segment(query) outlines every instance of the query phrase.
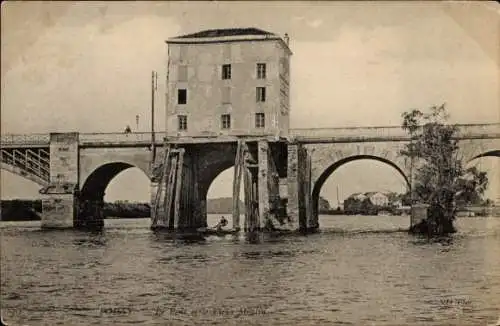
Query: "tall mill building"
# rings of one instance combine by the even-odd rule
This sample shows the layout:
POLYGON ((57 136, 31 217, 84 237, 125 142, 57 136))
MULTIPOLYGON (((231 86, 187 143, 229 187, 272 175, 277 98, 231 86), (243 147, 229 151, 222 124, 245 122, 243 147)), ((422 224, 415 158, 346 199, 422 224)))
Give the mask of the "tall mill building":
POLYGON ((284 137, 288 136, 290 102, 289 98, 290 80, 290 58, 292 54, 288 45, 288 37, 283 38, 272 33, 255 28, 239 28, 207 30, 168 39, 167 105, 167 136, 204 137, 227 136, 277 136, 284 137))

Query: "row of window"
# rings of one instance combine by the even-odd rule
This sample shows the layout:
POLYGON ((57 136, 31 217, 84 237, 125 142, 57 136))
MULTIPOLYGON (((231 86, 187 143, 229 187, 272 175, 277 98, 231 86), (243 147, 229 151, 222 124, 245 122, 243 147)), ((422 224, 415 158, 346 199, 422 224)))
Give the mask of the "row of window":
MULTIPOLYGON (((221 73, 221 77, 223 80, 227 80, 231 79, 232 72, 232 68, 231 64, 223 64, 222 67, 221 73)), ((258 63, 256 67, 256 71, 257 79, 266 79, 266 64, 264 63, 258 63)), ((188 75, 187 65, 182 65, 178 67, 178 81, 187 81, 188 75)))
MULTIPOLYGON (((257 63, 256 67, 256 71, 257 79, 266 79, 266 64, 264 63, 257 63)), ((222 66, 222 74, 221 78, 224 80, 232 79, 231 78, 232 67, 231 64, 225 64, 223 65, 222 66)))
MULTIPOLYGON (((263 113, 256 113, 255 116, 255 127, 258 128, 265 128, 265 114, 263 113)), ((231 115, 229 114, 222 114, 221 117, 221 128, 224 129, 231 129, 231 115)), ((178 130, 187 130, 188 126, 187 115, 178 115, 178 130)))
MULTIPOLYGON (((266 88, 264 87, 256 87, 256 102, 265 102, 266 100, 266 88)), ((187 89, 178 89, 178 94, 177 98, 178 98, 177 104, 182 105, 188 104, 187 103, 187 89)), ((222 97, 222 103, 230 103, 230 97, 231 99, 230 93, 231 89, 229 87, 225 87, 223 88, 222 97)))

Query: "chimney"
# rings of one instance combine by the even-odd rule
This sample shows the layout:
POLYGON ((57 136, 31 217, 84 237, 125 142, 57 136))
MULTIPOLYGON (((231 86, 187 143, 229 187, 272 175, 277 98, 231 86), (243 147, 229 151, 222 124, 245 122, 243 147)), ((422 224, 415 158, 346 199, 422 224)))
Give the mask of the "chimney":
POLYGON ((288 45, 289 45, 289 37, 288 33, 285 33, 284 38, 285 43, 288 45))

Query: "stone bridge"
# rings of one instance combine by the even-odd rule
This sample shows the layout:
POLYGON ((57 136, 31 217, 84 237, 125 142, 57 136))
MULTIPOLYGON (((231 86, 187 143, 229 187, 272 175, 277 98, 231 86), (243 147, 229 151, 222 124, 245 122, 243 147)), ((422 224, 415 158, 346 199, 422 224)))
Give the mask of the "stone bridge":
MULTIPOLYGON (((370 159, 386 163, 400 173, 409 186, 410 162, 399 154, 409 141, 409 136, 399 127, 374 127, 361 129, 347 128, 325 129, 296 129, 292 130, 293 139, 305 150, 310 161, 311 170, 310 183, 311 209, 312 213, 307 227, 313 228, 318 226, 318 202, 321 189, 324 183, 331 174, 341 166, 349 162, 362 159, 370 159)), ((467 164, 478 158, 486 156, 493 156, 500 157, 500 124, 472 124, 468 125, 460 125, 459 149, 463 162, 467 164)))
MULTIPOLYGON (((1 135, 1 160, 2 168, 38 183, 42 187, 41 192, 47 196, 43 206, 42 227, 74 227, 93 217, 103 200, 106 187, 117 174, 130 167, 139 167, 152 181, 152 199, 156 190, 153 175, 153 151, 160 157, 165 144, 187 149, 191 161, 197 161, 196 183, 200 201, 203 205, 210 185, 217 175, 235 163, 237 141, 242 139, 255 144, 265 142, 270 149, 270 156, 261 154, 257 147, 250 146, 256 157, 264 157, 275 166, 275 173, 281 184, 288 184, 287 227, 298 229, 313 229, 318 227, 317 210, 320 190, 329 175, 342 165, 355 160, 370 159, 381 161, 393 167, 408 181, 409 163, 398 154, 409 140, 408 135, 399 127, 367 127, 356 128, 290 129, 289 138, 269 137, 244 137, 231 133, 222 136, 189 138, 185 137, 165 138, 165 134, 156 132, 154 146, 151 133, 65 133, 10 135, 1 135), (95 203, 85 209, 85 203, 95 203)), ((473 125, 460 125, 460 148, 464 161, 468 162, 482 156, 500 156, 500 124, 477 124, 473 125)), ((270 193, 265 181, 259 183, 259 193, 270 201, 272 196, 285 197, 283 193, 270 193)), ((270 184, 271 173, 263 166, 259 173, 259 178, 263 178, 270 184)), ((206 212, 201 208, 202 216, 198 223, 206 226, 206 212)))

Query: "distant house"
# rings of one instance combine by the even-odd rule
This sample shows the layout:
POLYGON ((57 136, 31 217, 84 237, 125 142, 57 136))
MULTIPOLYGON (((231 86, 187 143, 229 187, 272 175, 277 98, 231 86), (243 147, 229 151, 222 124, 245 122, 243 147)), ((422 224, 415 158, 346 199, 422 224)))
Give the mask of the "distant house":
POLYGON ((344 202, 344 211, 348 214, 370 214, 375 215, 381 209, 387 209, 390 207, 398 209, 403 207, 403 195, 395 193, 369 192, 364 193, 355 193, 346 198, 344 202))
POLYGON ((360 193, 354 193, 345 199, 343 205, 344 211, 345 211, 349 214, 354 214, 361 213, 363 210, 363 204, 367 199, 367 198, 364 194, 360 193))
POLYGON ((378 192, 369 192, 364 195, 370 200, 370 201, 374 206, 383 207, 388 205, 389 204, 389 200, 388 196, 382 193, 378 192))
POLYGON ((356 200, 362 201, 368 197, 365 194, 361 193, 355 193, 348 197, 356 200))

